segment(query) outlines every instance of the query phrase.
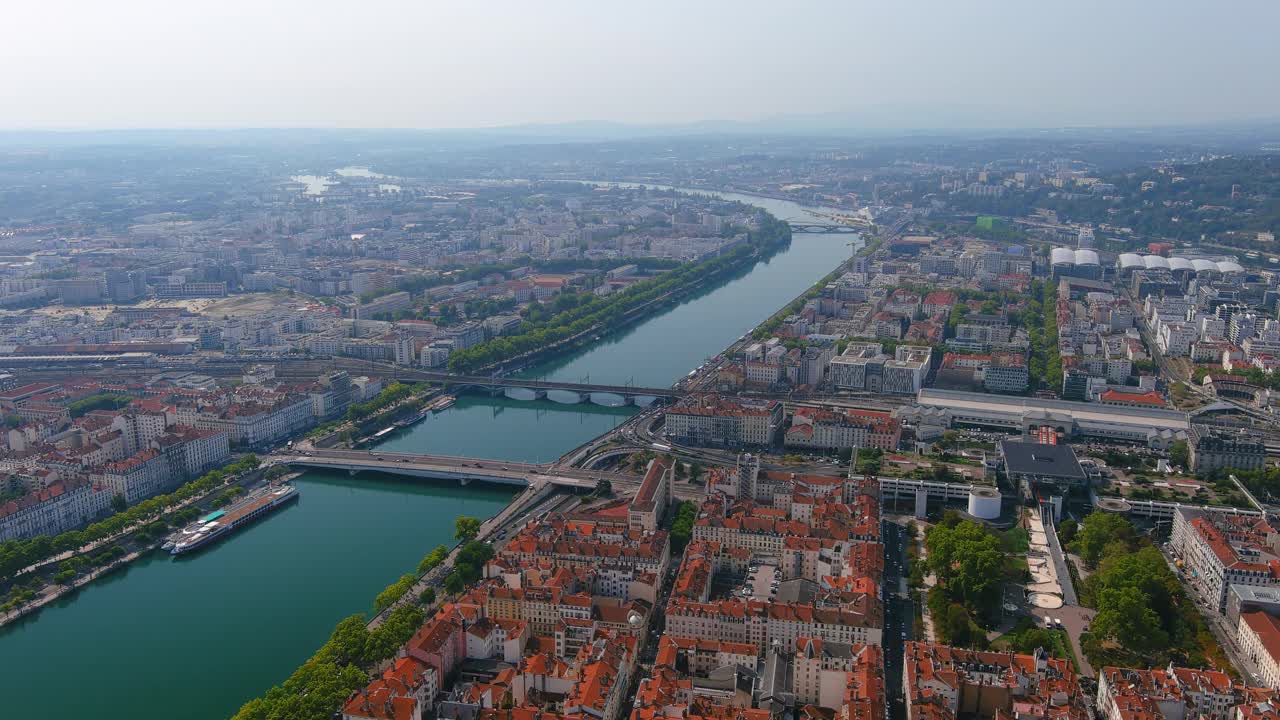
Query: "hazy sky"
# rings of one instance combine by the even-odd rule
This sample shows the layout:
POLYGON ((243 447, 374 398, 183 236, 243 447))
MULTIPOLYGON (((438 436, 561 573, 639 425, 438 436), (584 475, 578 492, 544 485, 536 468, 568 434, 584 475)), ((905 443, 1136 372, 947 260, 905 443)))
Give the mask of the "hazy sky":
POLYGON ((606 120, 639 123, 752 120, 790 114, 839 113, 906 127, 938 127, 957 109, 968 121, 992 125, 1155 124, 1238 118, 1280 118, 1280 3, 1276 0, 1072 0, 956 0, 711 1, 697 0, 451 0, 9 0, 0 14, 0 128, 230 127, 460 127, 606 120))

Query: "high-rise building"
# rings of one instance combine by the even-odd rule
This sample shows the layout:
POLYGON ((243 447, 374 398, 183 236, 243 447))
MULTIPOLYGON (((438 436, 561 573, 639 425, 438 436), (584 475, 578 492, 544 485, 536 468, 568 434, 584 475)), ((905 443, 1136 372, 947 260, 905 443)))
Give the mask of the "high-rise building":
POLYGON ((146 292, 145 274, 141 272, 119 269, 109 270, 105 273, 106 292, 109 299, 114 302, 121 303, 132 302, 145 296, 146 292))

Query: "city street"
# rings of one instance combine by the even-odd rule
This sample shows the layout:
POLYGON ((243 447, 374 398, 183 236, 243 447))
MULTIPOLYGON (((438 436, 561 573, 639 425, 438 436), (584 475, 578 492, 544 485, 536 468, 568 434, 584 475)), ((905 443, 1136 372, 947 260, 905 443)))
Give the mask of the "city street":
POLYGON ((882 523, 882 539, 885 549, 884 589, 883 593, 885 614, 882 646, 884 650, 886 684, 890 700, 889 707, 890 719, 901 720, 905 717, 906 711, 901 692, 903 646, 905 641, 914 638, 914 615, 912 603, 906 592, 909 572, 906 545, 908 541, 906 528, 894 519, 885 518, 882 523))

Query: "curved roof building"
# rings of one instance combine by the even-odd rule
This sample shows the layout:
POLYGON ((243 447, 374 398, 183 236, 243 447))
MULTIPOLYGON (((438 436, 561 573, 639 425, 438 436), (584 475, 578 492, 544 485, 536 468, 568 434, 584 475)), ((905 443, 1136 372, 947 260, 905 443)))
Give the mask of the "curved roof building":
POLYGON ((1141 256, 1135 253, 1124 253, 1119 255, 1117 263, 1120 270, 1130 270, 1144 268, 1145 265, 1141 256))
POLYGON ((1075 251, 1069 248, 1060 248, 1052 248, 1050 255, 1051 264, 1056 266, 1065 265, 1075 265, 1075 251))
POLYGON ((1100 265, 1099 256, 1094 250, 1088 249, 1078 249, 1073 252, 1075 265, 1091 265, 1093 266, 1100 265))

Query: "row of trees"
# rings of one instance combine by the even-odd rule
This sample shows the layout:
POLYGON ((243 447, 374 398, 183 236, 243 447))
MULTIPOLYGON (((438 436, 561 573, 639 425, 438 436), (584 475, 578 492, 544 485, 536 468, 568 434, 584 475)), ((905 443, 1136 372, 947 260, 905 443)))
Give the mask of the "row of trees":
POLYGON ((1033 280, 1030 289, 1031 300, 1027 304, 1022 316, 1022 323, 1027 330, 1030 343, 1030 356, 1027 367, 1034 386, 1037 379, 1043 381, 1044 386, 1056 392, 1061 392, 1063 373, 1061 359, 1058 349, 1058 332, 1056 315, 1057 301, 1057 283, 1033 280))
POLYGON ((124 395, 105 393, 98 393, 69 403, 67 407, 70 417, 77 418, 96 410, 115 410, 126 406, 132 402, 134 398, 124 395))
POLYGON ((445 579, 443 585, 445 590, 452 595, 462 592, 469 585, 480 579, 484 566, 494 555, 493 548, 488 544, 474 539, 466 543, 458 553, 453 569, 445 579))
POLYGON ((526 323, 519 334, 496 338, 452 354, 449 361, 450 370, 466 372, 510 359, 551 346, 592 329, 617 325, 633 310, 667 295, 703 286, 733 271, 755 255, 755 249, 771 249, 785 243, 790 237, 789 225, 769 216, 762 216, 760 229, 750 234, 748 245, 738 247, 723 255, 700 262, 683 265, 661 275, 635 283, 624 290, 607 297, 592 296, 574 299, 571 307, 542 319, 526 317, 526 323))
POLYGON ((171 513, 166 512, 172 507, 216 488, 235 476, 257 468, 260 462, 255 455, 249 454, 235 462, 209 472, 197 479, 184 484, 172 493, 152 497, 83 529, 70 531, 54 536, 43 535, 33 538, 0 542, 0 582, 11 580, 14 574, 31 565, 39 563, 64 552, 77 550, 86 545, 118 534, 128 528, 144 521, 162 519, 171 513))
POLYGON ((262 697, 246 702, 234 716, 235 720, 311 720, 330 717, 351 693, 365 686, 368 681, 369 669, 392 657, 423 623, 425 618, 423 609, 410 602, 393 610, 376 629, 368 630, 366 617, 361 614, 350 615, 339 623, 326 643, 282 684, 271 688, 262 697))
POLYGON ((670 535, 673 547, 673 552, 681 552, 691 539, 693 526, 697 517, 698 508, 695 502, 684 500, 678 503, 675 514, 670 535))
MULTIPOLYGON (((825 276, 814 284, 802 295, 775 313, 753 331, 752 335, 755 340, 762 340, 771 336, 781 324, 787 316, 796 314, 804 307, 807 302, 819 296, 827 285, 840 277, 846 269, 842 265, 835 270, 825 276)), ((868 243, 860 250, 859 255, 870 254, 881 245, 878 239, 868 243)), ((843 352, 843 348, 839 348, 839 352, 843 352)))
POLYGON ((1000 538, 984 525, 960 518, 957 514, 948 512, 940 523, 930 528, 924 537, 927 554, 926 565, 938 581, 929 592, 927 602, 936 630, 942 641, 956 645, 986 647, 986 638, 980 627, 990 619, 985 616, 992 608, 998 608, 1006 561, 1006 555, 1000 538))
POLYGON ((412 395, 415 391, 415 385, 398 382, 393 382, 385 388, 374 398, 365 402, 352 404, 348 408, 345 420, 350 421, 357 421, 370 416, 412 395))
MULTIPOLYGON (((427 588, 418 598, 418 603, 406 603, 392 609, 377 628, 370 630, 364 614, 351 615, 339 622, 327 642, 283 683, 270 689, 261 697, 250 701, 241 707, 233 720, 307 720, 330 717, 352 692, 366 685, 371 670, 395 655, 425 621, 423 606, 435 601, 436 594, 433 588, 427 588)), ((379 613, 391 607, 411 589, 419 576, 441 565, 450 554, 446 545, 438 545, 419 562, 416 574, 405 574, 375 597, 374 608, 379 613)), ((448 591, 455 575, 464 586, 478 579, 484 564, 492 557, 493 551, 486 543, 470 540, 461 550, 453 571, 444 583, 448 591)), ((455 524, 459 535, 471 526, 468 521, 475 518, 459 517, 455 524)))
POLYGON ((596 327, 611 327, 621 322, 628 312, 670 293, 702 283, 730 270, 752 254, 750 248, 740 247, 724 256, 677 269, 654 278, 637 282, 624 290, 607 297, 592 296, 568 309, 540 320, 528 320, 520 333, 511 336, 499 337, 452 354, 449 360, 450 370, 465 372, 520 356, 555 344, 596 327))
POLYGON ((1080 641, 1093 666, 1114 665, 1125 667, 1163 666, 1171 661, 1180 665, 1199 666, 1222 663, 1220 651, 1194 604, 1187 596, 1177 576, 1171 571, 1165 558, 1147 537, 1139 535, 1128 520, 1118 515, 1095 512, 1087 517, 1074 532, 1069 545, 1093 571, 1080 586, 1082 601, 1097 609, 1097 614, 1080 641))

